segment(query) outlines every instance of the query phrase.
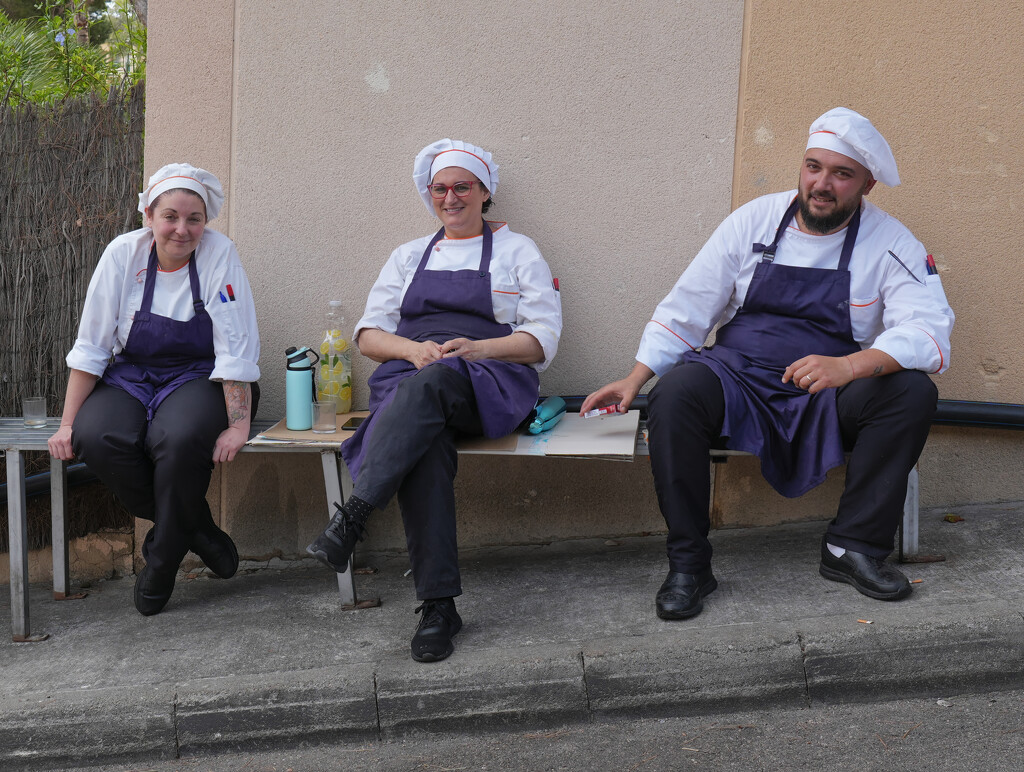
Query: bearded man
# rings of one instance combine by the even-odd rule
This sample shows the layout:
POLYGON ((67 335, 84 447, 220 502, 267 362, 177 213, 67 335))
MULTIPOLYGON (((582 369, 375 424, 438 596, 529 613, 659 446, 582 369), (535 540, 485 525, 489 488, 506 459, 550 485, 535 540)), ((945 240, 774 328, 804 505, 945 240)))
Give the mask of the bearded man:
POLYGON ((904 225, 864 199, 877 183, 899 185, 896 163, 888 143, 866 117, 846 108, 834 108, 812 122, 796 191, 767 195, 745 204, 725 219, 655 311, 645 330, 631 374, 590 394, 580 410, 615 404, 624 412, 649 379, 660 377, 649 397, 649 445, 656 492, 668 529, 669 574, 656 595, 656 613, 665 620, 697 616, 717 582, 711 568, 708 453, 713 446, 758 454, 765 479, 782 495, 796 498, 817 485, 849 455, 845 488, 822 540, 819 572, 825 579, 848 583, 867 597, 896 601, 911 594, 910 582, 888 561, 903 508, 908 477, 925 445, 938 394, 928 374, 947 370, 953 316, 927 251, 904 225), (721 325, 711 346, 704 342, 717 323, 721 325))

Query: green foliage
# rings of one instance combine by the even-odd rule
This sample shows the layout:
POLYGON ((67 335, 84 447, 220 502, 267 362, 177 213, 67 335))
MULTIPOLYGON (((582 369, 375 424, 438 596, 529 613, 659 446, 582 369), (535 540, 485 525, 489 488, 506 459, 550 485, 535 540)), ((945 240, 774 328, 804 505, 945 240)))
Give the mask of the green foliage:
POLYGON ((105 95, 113 85, 134 85, 145 78, 146 29, 136 17, 130 0, 117 0, 104 8, 100 14, 90 14, 90 43, 82 46, 77 39, 73 11, 67 3, 45 0, 36 6, 39 14, 36 18, 14 20, 0 11, 0 103, 15 106, 23 103, 50 104, 74 96, 90 93, 105 95), (95 33, 106 32, 104 43, 91 42, 101 37, 95 33))
POLYGON ((0 0, 0 10, 12 19, 17 20, 38 17, 40 12, 37 6, 37 0, 0 0))

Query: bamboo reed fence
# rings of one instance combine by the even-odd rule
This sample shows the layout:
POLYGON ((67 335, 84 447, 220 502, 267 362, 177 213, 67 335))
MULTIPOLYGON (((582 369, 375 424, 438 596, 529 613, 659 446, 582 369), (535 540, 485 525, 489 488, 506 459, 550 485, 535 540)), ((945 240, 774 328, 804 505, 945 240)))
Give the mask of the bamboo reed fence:
MULTIPOLYGON (((49 415, 60 415, 67 376, 65 357, 73 343, 89 280, 106 244, 118 234, 141 226, 136 197, 142 185, 144 117, 144 83, 130 89, 112 89, 107 97, 84 97, 45 107, 0 105, 0 416, 21 415, 20 399, 28 394, 46 396, 49 415)), ((78 513, 73 500, 70 515, 72 537, 113 525, 125 527, 125 512, 111 503, 94 502, 78 513)), ((29 542, 33 549, 49 542, 48 522, 40 522, 30 507, 29 542)), ((6 518, 0 519, 0 551, 7 551, 6 518)), ((46 457, 29 461, 38 469, 47 467, 46 457)), ((6 470, 0 466, 0 481, 5 480, 6 470)))

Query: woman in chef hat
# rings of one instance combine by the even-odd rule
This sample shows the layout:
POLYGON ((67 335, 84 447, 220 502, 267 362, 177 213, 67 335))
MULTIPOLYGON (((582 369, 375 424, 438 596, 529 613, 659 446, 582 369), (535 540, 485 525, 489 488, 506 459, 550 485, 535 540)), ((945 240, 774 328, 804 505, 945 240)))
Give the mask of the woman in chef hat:
POLYGON ((452 639, 462 625, 453 599, 462 593, 458 563, 453 482, 457 465, 455 438, 461 434, 500 437, 512 432, 534 408, 538 395, 538 373, 546 368, 555 354, 561 330, 560 299, 548 267, 534 242, 502 223, 483 219, 497 190, 498 169, 489 152, 464 142, 444 139, 425 147, 415 158, 413 180, 422 202, 442 225, 436 233, 399 246, 387 261, 370 293, 354 337, 362 354, 381 363, 369 381, 371 416, 341 448, 354 482, 353 495, 339 508, 325 531, 307 548, 309 553, 336 571, 345 572, 372 510, 383 508, 396 493, 403 517, 421 617, 411 645, 414 660, 437 662, 453 652, 452 639))
POLYGON ((214 524, 206 497, 214 463, 231 461, 247 439, 255 403, 253 391, 258 377, 259 337, 249 284, 231 239, 205 226, 218 215, 224 200, 221 184, 211 172, 180 162, 160 168, 138 199, 146 227, 118 236, 106 248, 91 279, 75 344, 66 359, 70 373, 60 428, 49 440, 50 454, 65 461, 77 455, 107 485, 134 516, 154 521, 141 549, 146 562, 135 583, 134 603, 143 616, 159 613, 171 597, 179 564, 190 549, 217 575, 228 579, 238 568, 238 554, 231 538, 214 524))

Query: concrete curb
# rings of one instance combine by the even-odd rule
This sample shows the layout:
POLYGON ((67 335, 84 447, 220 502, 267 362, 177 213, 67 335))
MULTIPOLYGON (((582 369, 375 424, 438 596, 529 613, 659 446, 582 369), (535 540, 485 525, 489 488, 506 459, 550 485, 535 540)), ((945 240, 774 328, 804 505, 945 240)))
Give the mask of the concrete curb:
POLYGON ((822 703, 877 699, 881 697, 906 697, 933 694, 977 693, 1024 686, 1024 618, 1018 610, 1003 602, 984 602, 970 605, 970 613, 962 616, 937 619, 926 610, 898 605, 881 608, 873 617, 873 625, 856 624, 859 629, 827 619, 804 620, 800 623, 809 698, 822 703), (892 624, 899 616, 899 625, 892 624))
POLYGON ((169 685, 156 686, 120 687, 87 690, 41 692, 0 700, 0 764, 3 769, 57 769, 85 762, 99 762, 121 758, 174 758, 177 754, 173 687, 169 685))
POLYGON ((796 625, 730 625, 708 629, 680 629, 638 639, 591 641, 581 647, 545 646, 526 650, 492 649, 479 653, 470 667, 424 666, 390 662, 195 680, 177 684, 34 693, 0 701, 0 762, 3 768, 47 768, 131 758, 170 758, 218 751, 279 748, 315 742, 360 742, 394 738, 425 731, 463 732, 506 727, 532 728, 588 721, 603 715, 676 716, 793 707, 858 700, 874 701, 929 694, 978 693, 1024 686, 1024 619, 1004 603, 975 605, 971 621, 896 629, 882 625, 837 632, 835 620, 803 620, 796 625))

